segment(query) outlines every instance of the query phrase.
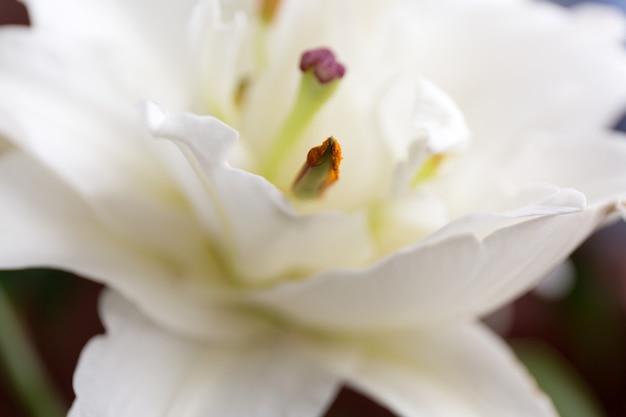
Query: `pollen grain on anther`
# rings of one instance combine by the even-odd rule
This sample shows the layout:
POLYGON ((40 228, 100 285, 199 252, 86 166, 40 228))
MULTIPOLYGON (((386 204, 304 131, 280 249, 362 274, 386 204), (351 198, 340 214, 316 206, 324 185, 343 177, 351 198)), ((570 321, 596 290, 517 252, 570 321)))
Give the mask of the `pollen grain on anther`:
POLYGON ((325 140, 322 144, 309 150, 306 160, 295 180, 292 189, 295 196, 302 199, 320 198, 328 188, 334 184, 339 179, 340 165, 342 158, 342 154, 341 147, 336 139, 331 136, 325 140))

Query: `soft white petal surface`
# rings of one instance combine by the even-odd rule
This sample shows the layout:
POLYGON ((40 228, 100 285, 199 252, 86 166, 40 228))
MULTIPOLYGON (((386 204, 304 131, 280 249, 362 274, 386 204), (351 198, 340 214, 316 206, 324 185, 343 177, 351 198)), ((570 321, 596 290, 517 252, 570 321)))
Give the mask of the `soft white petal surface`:
POLYGON ((82 196, 84 200, 105 223, 117 232, 142 243, 160 247, 165 252, 184 257, 191 249, 188 243, 198 239, 188 215, 185 199, 168 175, 168 170, 160 161, 152 142, 139 123, 132 96, 126 92, 109 72, 97 50, 80 48, 76 41, 68 39, 61 45, 60 39, 37 34, 26 36, 28 27, 0 30, 0 86, 4 99, 0 99, 0 133, 21 150, 39 160, 82 196))
POLYGON ((489 330, 478 324, 459 324, 420 333, 396 335, 389 335, 386 341, 379 341, 377 349, 364 360, 351 378, 351 384, 403 417, 557 417, 556 413, 549 401, 538 389, 506 345, 489 330))
POLYGON ((26 0, 32 20, 32 30, 43 36, 77 39, 89 48, 98 48, 108 59, 107 65, 117 65, 118 74, 132 89, 151 93, 152 97, 164 100, 181 97, 181 93, 187 93, 189 88, 186 65, 189 51, 187 43, 187 24, 192 9, 198 0, 181 0, 177 1, 159 0, 117 0, 104 2, 93 0, 57 0, 53 1, 39 0, 26 0), (161 96, 166 90, 169 96, 161 96))
POLYGON ((379 114, 381 129, 388 145, 400 159, 404 158, 411 142, 423 140, 427 143, 427 149, 432 153, 438 153, 447 152, 468 141, 470 135, 461 112, 453 101, 442 91, 430 81, 415 75, 402 75, 391 81, 385 90, 381 98, 379 114))
POLYGON ((599 14, 600 6, 570 10, 550 3, 537 1, 444 0, 435 2, 414 2, 415 13, 404 15, 407 20, 412 21, 413 35, 405 37, 412 45, 398 46, 398 52, 414 49, 419 72, 433 81, 453 98, 462 110, 475 137, 475 146, 507 146, 517 140, 519 133, 543 130, 575 133, 600 126, 611 127, 626 109, 626 58, 623 51, 626 23, 618 10, 599 14))
POLYGON ((105 228, 76 194, 37 162, 16 151, 9 151, 0 157, 0 230, 0 268, 11 269, 37 266, 64 269, 105 283, 123 293, 148 315, 164 325, 200 338, 242 339, 264 332, 268 325, 241 311, 232 309, 224 299, 217 299, 211 290, 209 280, 219 278, 219 274, 211 264, 209 252, 196 254, 194 269, 174 256, 160 252, 149 246, 138 245, 105 228))
POLYGON ((322 328, 359 331, 417 325, 424 326, 488 312, 500 306, 525 291, 573 250, 607 215, 607 207, 585 208, 584 195, 572 190, 562 190, 550 199, 522 209, 502 214, 490 213, 477 213, 455 221, 428 239, 398 252, 366 269, 335 269, 324 272, 306 281, 286 284, 252 296, 258 301, 297 321, 322 328))
POLYGON ((228 124, 238 121, 236 104, 237 90, 243 81, 249 82, 255 66, 254 35, 260 36, 253 13, 260 7, 256 2, 248 0, 239 1, 201 0, 197 4, 191 16, 189 24, 189 38, 192 51, 193 67, 196 84, 200 90, 198 106, 201 114, 207 111, 228 124))
POLYGON ((107 334, 93 339, 82 353, 74 380, 77 398, 70 412, 70 417, 126 417, 149 416, 176 417, 266 417, 270 416, 319 417, 333 399, 339 385, 338 379, 319 366, 314 355, 301 346, 298 341, 281 336, 272 336, 248 346, 203 344, 168 333, 146 319, 127 302, 117 295, 110 292, 104 295, 101 311, 107 334))
POLYGON ((620 132, 595 132, 581 133, 574 136, 539 137, 526 141, 518 158, 510 168, 511 174, 516 180, 521 182, 546 181, 562 187, 572 187, 584 193, 590 203, 605 203, 611 201, 617 201, 626 197, 626 135, 620 132))

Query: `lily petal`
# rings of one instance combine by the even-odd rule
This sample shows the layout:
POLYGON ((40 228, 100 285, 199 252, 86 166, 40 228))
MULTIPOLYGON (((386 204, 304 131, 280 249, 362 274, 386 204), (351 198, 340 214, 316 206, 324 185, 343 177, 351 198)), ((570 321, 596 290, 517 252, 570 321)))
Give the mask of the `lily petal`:
MULTIPOLYGON (((170 64, 182 64, 178 58, 182 57, 186 51, 187 33, 186 28, 190 14, 197 0, 182 0, 174 2, 163 0, 135 0, 131 1, 117 0, 106 2, 71 0, 59 0, 52 2, 41 0, 25 0, 33 23, 33 30, 45 32, 79 37, 90 42, 116 42, 125 47, 131 44, 143 44, 145 51, 151 50, 150 45, 158 44, 163 54, 171 58, 170 64)), ((163 59, 161 63, 168 66, 167 59, 163 59)))
POLYGON ((584 208, 584 196, 573 190, 562 190, 549 201, 539 202, 534 206, 506 213, 479 213, 459 219, 429 238, 396 253, 366 269, 335 269, 324 272, 304 282, 289 283, 252 295, 252 299, 302 323, 321 328, 345 331, 363 331, 410 326, 431 326, 439 323, 489 312, 522 293, 571 252, 607 215, 607 207, 584 208))
POLYGON ((429 155, 458 151, 464 148, 471 136, 462 114, 452 99, 431 82, 418 76, 404 75, 392 80, 381 98, 378 112, 380 129, 385 143, 389 144, 391 152, 399 163, 395 170, 393 189, 397 195, 407 191, 419 168, 429 155))
POLYGON ((0 101, 0 134, 22 151, 36 158, 80 194, 104 222, 117 231, 146 244, 161 244, 164 251, 181 254, 181 242, 193 234, 186 210, 184 198, 168 175, 147 135, 136 122, 136 110, 132 104, 133 99, 115 80, 108 71, 96 51, 77 47, 75 40, 62 45, 59 38, 34 34, 27 36, 27 28, 0 31, 0 88, 4 93, 0 101))
POLYGON ((462 114, 453 101, 433 83, 416 75, 404 75, 395 77, 383 91, 379 106, 379 112, 380 126, 384 139, 398 159, 406 159, 408 150, 414 141, 425 140, 430 153, 440 153, 455 150, 469 140, 470 133, 466 125, 462 114))
POLYGON ((352 385, 380 402, 403 417, 419 417, 423 416, 448 417, 556 417, 557 415, 548 398, 541 393, 507 346, 488 329, 479 324, 467 323, 427 332, 401 335, 397 337, 391 335, 379 345, 375 353, 366 356, 361 366, 352 377, 352 385))
POLYGON ((82 353, 74 379, 74 385, 77 397, 70 412, 69 417, 86 417, 96 415, 103 417, 134 417, 138 416, 189 417, 219 416, 224 417, 242 417, 288 416, 315 417, 321 415, 336 393, 339 386, 338 379, 318 366, 314 355, 310 355, 293 340, 273 336, 249 346, 205 344, 169 333, 148 320, 126 301, 115 293, 107 292, 102 299, 101 314, 108 334, 93 339, 82 353))
POLYGON ((547 181, 562 187, 572 187, 584 193, 590 204, 596 203, 601 204, 626 198, 626 134, 618 132, 595 131, 587 133, 581 133, 573 137, 542 137, 527 141, 511 169, 512 175, 517 181, 547 181))
POLYGON ((463 112, 476 140, 472 146, 507 146, 516 141, 519 133, 543 130, 575 133, 599 126, 611 126, 621 117, 626 101, 626 85, 623 81, 626 68, 623 45, 626 23, 622 14, 605 6, 605 13, 599 13, 602 6, 568 9, 547 2, 519 1, 504 2, 444 0, 433 7, 427 3, 415 3, 415 13, 408 15, 417 36, 405 37, 411 40, 413 50, 424 51, 419 58, 420 73, 432 80, 454 99, 463 112), (589 74, 603 74, 597 78, 589 74))
POLYGON ((219 277, 219 272, 211 267, 209 253, 191 254, 197 268, 204 268, 198 272, 170 254, 130 242, 125 237, 105 228, 79 196, 34 160, 14 150, 3 153, 0 159, 0 197, 3 202, 0 206, 0 269, 14 269, 38 266, 62 269, 102 282, 116 289, 132 300, 146 314, 163 325, 198 338, 210 339, 217 337, 228 340, 248 338, 265 331, 267 325, 241 311, 233 311, 225 300, 216 301, 207 277, 213 275, 219 277))
POLYGON ((369 240, 367 223, 364 215, 346 215, 338 213, 325 213, 303 216, 296 215, 284 195, 262 177, 230 167, 226 159, 238 138, 238 132, 213 117, 202 117, 189 114, 171 114, 164 108, 148 101, 145 107, 146 120, 154 136, 172 139, 179 145, 203 180, 210 203, 205 206, 213 206, 212 217, 205 221, 218 244, 226 247, 234 278, 253 283, 266 281, 273 277, 295 277, 335 265, 359 265, 372 255, 372 246, 369 240), (349 253, 339 248, 351 247, 349 253))
POLYGON ((235 4, 221 0, 202 0, 197 2, 189 23, 189 38, 192 50, 193 66, 196 78, 196 85, 200 87, 199 108, 204 109, 208 105, 209 113, 228 123, 237 122, 236 92, 247 80, 255 66, 254 55, 254 21, 252 13, 255 3, 248 1, 243 4, 235 4))

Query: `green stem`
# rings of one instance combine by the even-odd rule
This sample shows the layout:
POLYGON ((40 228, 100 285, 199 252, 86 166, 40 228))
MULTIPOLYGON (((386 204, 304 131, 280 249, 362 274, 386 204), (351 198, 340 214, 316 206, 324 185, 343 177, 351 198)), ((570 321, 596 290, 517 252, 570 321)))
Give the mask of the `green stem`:
POLYGON ((35 417, 65 417, 65 407, 59 398, 44 369, 40 359, 21 325, 20 321, 2 287, 0 285, 0 360, 17 394, 24 406, 35 417))

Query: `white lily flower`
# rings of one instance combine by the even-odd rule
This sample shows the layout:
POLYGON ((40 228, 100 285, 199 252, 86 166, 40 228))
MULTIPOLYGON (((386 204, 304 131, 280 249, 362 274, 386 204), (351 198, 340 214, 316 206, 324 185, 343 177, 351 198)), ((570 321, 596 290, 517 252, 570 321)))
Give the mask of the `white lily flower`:
POLYGON ((626 107, 626 55, 621 47, 625 27, 618 15, 597 7, 568 10, 534 1, 512 0, 331 1, 121 0, 109 1, 29 0, 34 28, 2 28, 0 35, 0 167, 1 268, 48 266, 69 270, 109 285, 100 309, 108 334, 94 339, 83 352, 75 377, 76 400, 70 416, 321 416, 344 383, 360 390, 403 417, 555 416, 549 401, 538 393, 505 345, 476 320, 530 288, 601 224, 615 218, 626 189, 626 146, 621 135, 606 129, 626 107), (336 53, 317 49, 297 69, 302 53, 324 46, 336 53), (143 122, 135 105, 144 98, 157 100, 143 104, 143 122), (338 176, 339 144, 344 152, 338 176))

